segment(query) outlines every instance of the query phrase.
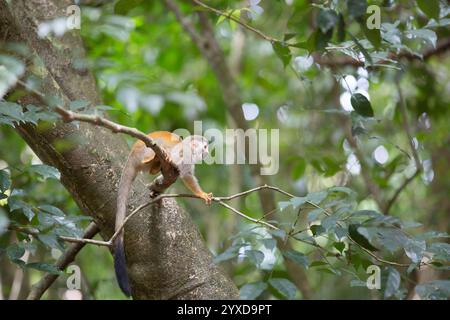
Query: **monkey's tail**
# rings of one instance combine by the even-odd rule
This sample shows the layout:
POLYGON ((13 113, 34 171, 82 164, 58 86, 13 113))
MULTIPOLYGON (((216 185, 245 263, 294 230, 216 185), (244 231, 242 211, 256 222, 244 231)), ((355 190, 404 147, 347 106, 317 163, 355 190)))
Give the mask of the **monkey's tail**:
MULTIPOLYGON (((122 224, 126 216, 128 197, 132 184, 137 174, 135 167, 133 154, 130 155, 125 165, 120 181, 118 190, 115 228, 116 232, 122 224)), ((122 229, 119 235, 114 242, 114 264, 116 276, 119 286, 126 296, 131 296, 131 291, 126 266, 126 261, 124 245, 124 230, 122 229)))
POLYGON ((127 296, 131 296, 131 291, 130 287, 129 280, 126 268, 126 263, 125 252, 123 242, 123 238, 119 237, 114 244, 114 265, 116 277, 119 285, 123 293, 127 296))

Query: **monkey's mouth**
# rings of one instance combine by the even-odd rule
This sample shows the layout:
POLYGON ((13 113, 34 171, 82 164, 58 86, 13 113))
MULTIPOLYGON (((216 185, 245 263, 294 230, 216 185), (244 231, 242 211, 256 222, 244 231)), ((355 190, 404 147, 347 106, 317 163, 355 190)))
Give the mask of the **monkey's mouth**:
POLYGON ((206 151, 203 151, 201 156, 202 158, 202 160, 206 158, 207 157, 209 153, 207 149, 206 151))

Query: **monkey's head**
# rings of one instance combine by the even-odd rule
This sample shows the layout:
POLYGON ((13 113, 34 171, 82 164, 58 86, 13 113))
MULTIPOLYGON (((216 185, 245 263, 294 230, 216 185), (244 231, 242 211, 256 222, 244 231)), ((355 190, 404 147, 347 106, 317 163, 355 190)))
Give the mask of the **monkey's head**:
POLYGON ((193 153, 194 161, 197 162, 202 160, 207 156, 209 152, 208 145, 209 145, 208 141, 205 137, 197 135, 190 136, 191 140, 191 148, 193 153))
POLYGON ((193 164, 197 163, 201 161, 208 155, 209 151, 208 145, 208 141, 205 137, 198 135, 187 136, 183 141, 183 148, 182 153, 183 163, 188 163, 193 164))

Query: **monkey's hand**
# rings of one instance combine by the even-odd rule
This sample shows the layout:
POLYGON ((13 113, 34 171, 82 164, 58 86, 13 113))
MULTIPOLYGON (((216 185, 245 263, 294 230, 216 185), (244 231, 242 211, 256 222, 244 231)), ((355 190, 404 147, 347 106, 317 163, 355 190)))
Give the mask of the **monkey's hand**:
POLYGON ((210 205, 211 205, 212 200, 213 196, 213 195, 214 194, 210 193, 203 192, 199 194, 199 197, 205 201, 205 204, 210 205))

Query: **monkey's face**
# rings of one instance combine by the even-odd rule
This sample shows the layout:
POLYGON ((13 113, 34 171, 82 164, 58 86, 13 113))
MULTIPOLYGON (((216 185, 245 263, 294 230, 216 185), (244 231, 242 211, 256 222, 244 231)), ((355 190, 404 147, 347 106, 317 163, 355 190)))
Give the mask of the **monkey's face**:
POLYGON ((192 142, 192 147, 194 162, 198 162, 204 159, 208 154, 209 153, 208 142, 204 137, 196 137, 192 142))
POLYGON ((200 162, 207 156, 209 152, 208 147, 208 141, 203 136, 193 135, 195 136, 190 136, 184 139, 182 145, 183 149, 181 150, 180 157, 183 163, 188 164, 194 164, 200 162))
POLYGON ((202 149, 202 159, 203 159, 209 154, 209 150, 208 141, 205 139, 202 143, 201 145, 202 149))

